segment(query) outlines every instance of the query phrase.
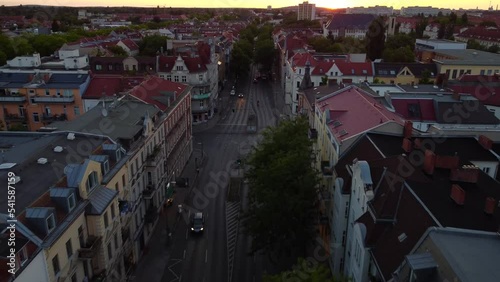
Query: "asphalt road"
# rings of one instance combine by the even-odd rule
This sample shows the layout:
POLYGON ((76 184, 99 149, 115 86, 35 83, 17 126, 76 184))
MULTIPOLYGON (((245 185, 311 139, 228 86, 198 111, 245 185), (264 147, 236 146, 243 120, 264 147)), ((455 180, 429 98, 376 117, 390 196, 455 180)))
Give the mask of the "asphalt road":
MULTIPOLYGON (((180 221, 173 235, 169 261, 162 276, 162 281, 171 282, 177 281, 200 282, 220 282, 231 281, 246 282, 261 281, 262 272, 266 270, 264 259, 258 256, 252 257, 247 256, 252 240, 242 233, 242 228, 234 228, 242 225, 238 223, 238 216, 229 217, 226 223, 227 213, 236 214, 239 205, 226 205, 227 185, 230 177, 242 176, 243 171, 236 168, 236 160, 247 154, 251 145, 256 144, 257 134, 246 133, 246 124, 249 113, 256 114, 259 130, 276 123, 275 99, 272 85, 272 81, 268 80, 253 84, 253 75, 246 81, 239 80, 235 86, 237 94, 243 93, 243 98, 229 95, 233 82, 228 82, 224 90, 220 95, 223 108, 219 109, 220 120, 214 127, 194 135, 194 146, 204 152, 205 160, 201 169, 197 187, 194 187, 187 199, 187 206, 185 206, 184 219, 180 221), (190 223, 189 219, 193 213, 202 211, 205 216, 205 226, 203 234, 191 234, 190 229, 190 223), (234 252, 234 256, 228 255, 228 251, 234 252)), ((246 200, 241 200, 240 207, 245 208, 246 200)))

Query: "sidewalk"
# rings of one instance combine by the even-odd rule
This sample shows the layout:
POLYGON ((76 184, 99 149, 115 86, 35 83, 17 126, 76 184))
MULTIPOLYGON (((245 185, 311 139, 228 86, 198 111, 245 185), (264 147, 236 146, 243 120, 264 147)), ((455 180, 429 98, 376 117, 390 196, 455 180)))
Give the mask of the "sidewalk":
MULTIPOLYGON (((184 178, 189 178, 189 188, 176 187, 175 191, 173 204, 169 207, 163 209, 159 216, 158 222, 151 238, 145 248, 147 251, 139 261, 131 280, 139 282, 144 281, 153 282, 161 280, 169 259, 169 247, 176 242, 168 242, 167 224, 171 233, 175 233, 175 227, 178 220, 177 207, 180 204, 184 204, 186 198, 189 192, 196 184, 198 175, 196 171, 195 158, 200 159, 201 152, 194 150, 181 175, 184 178)), ((203 159, 202 164, 203 167, 203 159)))

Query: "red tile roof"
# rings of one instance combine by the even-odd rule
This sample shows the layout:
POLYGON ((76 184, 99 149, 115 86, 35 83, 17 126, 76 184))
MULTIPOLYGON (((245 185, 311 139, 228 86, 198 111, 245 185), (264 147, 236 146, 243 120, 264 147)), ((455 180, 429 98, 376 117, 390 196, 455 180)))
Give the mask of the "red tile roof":
POLYGON ((129 48, 129 50, 134 51, 135 51, 139 50, 139 46, 132 40, 128 38, 126 39, 121 40, 121 42, 129 48))
POLYGON ((139 85, 135 86, 129 93, 136 98, 149 104, 156 105, 160 110, 165 111, 169 107, 168 103, 164 102, 161 98, 166 98, 165 93, 173 93, 174 96, 170 98, 170 103, 172 103, 178 98, 180 94, 184 92, 188 87, 187 85, 183 84, 162 79, 158 77, 150 77, 139 85))
POLYGON ((83 93, 82 98, 87 99, 99 99, 103 97, 109 97, 119 93, 124 92, 132 88, 140 83, 144 80, 144 77, 126 77, 119 75, 97 75, 92 78, 88 87, 84 94, 83 93))
POLYGON ((467 94, 472 95, 475 97, 485 105, 500 106, 500 76, 496 75, 489 76, 473 75, 464 75, 456 81, 450 82, 447 87, 452 90, 458 92, 462 94, 467 94))
POLYGON ((464 31, 458 34, 457 37, 462 37, 472 39, 481 40, 500 43, 500 29, 492 27, 470 27, 472 28, 468 28, 464 31))
POLYGON ((400 116, 388 110, 378 102, 370 94, 355 86, 350 86, 326 96, 318 100, 316 105, 322 112, 326 111, 330 111, 330 121, 328 125, 332 133, 341 141, 374 128, 386 122, 394 122, 403 125, 404 121, 400 116))
POLYGON ((397 113, 403 117, 408 120, 429 121, 436 121, 435 109, 434 104, 434 99, 402 99, 392 98, 392 103, 397 113), (419 111, 418 112, 419 117, 416 117, 415 114, 410 112, 410 105, 419 105, 416 107, 419 111))

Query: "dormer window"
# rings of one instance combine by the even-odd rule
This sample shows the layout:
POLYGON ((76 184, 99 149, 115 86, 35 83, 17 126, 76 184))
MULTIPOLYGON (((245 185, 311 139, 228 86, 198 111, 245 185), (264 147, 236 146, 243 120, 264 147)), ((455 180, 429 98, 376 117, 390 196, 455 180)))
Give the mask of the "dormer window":
POLYGON ((55 219, 53 214, 51 214, 47 217, 46 221, 47 227, 48 232, 51 232, 55 227, 55 219))
POLYGON ((176 70, 179 71, 183 71, 183 66, 176 66, 176 70))
POLYGON ((88 177, 87 180, 86 185, 87 193, 91 193, 89 192, 97 185, 98 181, 97 176, 97 172, 93 171, 92 171, 88 177))
POLYGON ((74 194, 72 194, 67 198, 69 211, 70 211, 75 207, 76 203, 74 194))
POLYGON ((122 154, 121 155, 121 150, 117 150, 116 153, 116 161, 117 161, 121 160, 122 154))
MULTIPOLYGON (((101 165, 103 165, 104 173, 105 174, 107 174, 109 171, 109 161, 107 160, 101 165)), ((120 150, 116 151, 119 152, 119 151, 120 150)))

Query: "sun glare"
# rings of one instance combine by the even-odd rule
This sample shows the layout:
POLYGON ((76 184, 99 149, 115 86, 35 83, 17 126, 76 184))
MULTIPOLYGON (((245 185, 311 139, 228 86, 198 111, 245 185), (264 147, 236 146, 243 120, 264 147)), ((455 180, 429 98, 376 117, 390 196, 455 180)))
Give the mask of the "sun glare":
POLYGON ((316 4, 316 7, 333 8, 342 8, 351 7, 352 5, 349 0, 338 0, 334 1, 328 0, 310 0, 309 3, 313 3, 316 4))

